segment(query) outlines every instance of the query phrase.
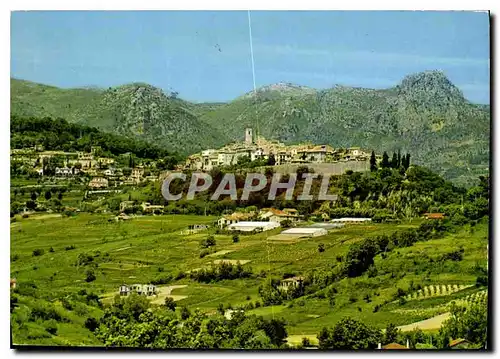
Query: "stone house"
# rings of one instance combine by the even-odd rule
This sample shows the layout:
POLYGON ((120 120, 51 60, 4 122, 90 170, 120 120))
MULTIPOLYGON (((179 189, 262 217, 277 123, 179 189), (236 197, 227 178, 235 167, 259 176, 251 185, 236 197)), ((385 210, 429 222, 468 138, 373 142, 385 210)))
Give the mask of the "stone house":
POLYGON ((89 183, 89 187, 94 188, 107 188, 108 186, 108 181, 106 178, 100 177, 94 177, 89 183))

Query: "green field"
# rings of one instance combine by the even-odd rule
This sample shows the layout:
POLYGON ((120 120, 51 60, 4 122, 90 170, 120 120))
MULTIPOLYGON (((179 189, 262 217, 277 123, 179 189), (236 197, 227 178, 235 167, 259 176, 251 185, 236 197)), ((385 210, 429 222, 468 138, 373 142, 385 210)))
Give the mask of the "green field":
MULTIPOLYGON (((33 215, 28 218, 17 217, 16 222, 11 223, 11 277, 16 278, 20 289, 29 285, 37 288, 20 292, 20 303, 13 325, 13 342, 20 344, 46 344, 99 345, 93 334, 81 325, 89 315, 100 316, 101 310, 93 306, 81 304, 78 308, 66 309, 60 303, 61 299, 73 295, 82 289, 98 294, 103 299, 111 300, 121 284, 147 283, 164 275, 173 275, 208 266, 216 259, 249 260, 244 266, 257 274, 264 270, 267 274, 249 279, 226 280, 208 284, 200 283, 188 278, 170 281, 167 285, 188 285, 171 291, 173 296, 187 296, 177 304, 208 312, 214 312, 220 303, 234 307, 261 301, 257 288, 272 277, 281 279, 286 272, 301 276, 313 270, 327 270, 347 252, 349 245, 367 237, 418 226, 421 220, 415 220, 411 223, 354 225, 335 230, 324 236, 293 243, 266 241, 266 237, 279 233, 280 229, 255 235, 240 235, 239 243, 233 243, 232 236, 215 234, 216 251, 227 251, 219 255, 200 258, 200 240, 207 237, 207 231, 185 236, 180 232, 192 224, 212 224, 216 218, 208 216, 184 215, 140 216, 124 222, 109 221, 113 215, 82 214, 71 217, 33 215), (22 314, 36 302, 53 304, 67 320, 58 324, 58 335, 49 335, 43 328, 48 324, 42 320, 27 321, 22 314), (77 263, 82 254, 93 255, 96 280, 86 283, 86 273, 91 266, 77 263), (43 255, 33 256, 34 249, 43 249, 43 255), (325 251, 320 253, 317 246, 324 243, 325 251)), ((391 322, 399 326, 412 323, 447 311, 446 306, 452 299, 460 299, 482 289, 473 287, 447 295, 422 297, 403 304, 393 300, 396 289, 401 288, 411 294, 410 287, 437 285, 472 285, 476 279, 476 266, 485 265, 487 256, 488 227, 486 221, 470 229, 466 227, 441 239, 417 243, 410 247, 397 249, 375 259, 376 274, 344 279, 330 286, 336 289, 335 303, 332 307, 326 294, 330 287, 277 306, 261 307, 247 311, 269 318, 286 318, 289 335, 316 335, 322 327, 333 325, 345 316, 350 316, 380 328, 391 322), (444 253, 463 248, 463 259, 459 261, 438 260, 444 253), (381 306, 379 310, 374 312, 375 305, 381 306)))

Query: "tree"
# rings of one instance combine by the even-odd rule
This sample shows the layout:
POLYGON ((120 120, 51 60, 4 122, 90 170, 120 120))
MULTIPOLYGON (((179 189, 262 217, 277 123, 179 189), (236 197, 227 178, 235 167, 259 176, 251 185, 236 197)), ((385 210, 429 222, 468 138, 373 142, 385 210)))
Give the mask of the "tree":
POLYGON ((98 322, 95 318, 91 317, 90 317, 86 319, 85 323, 85 327, 92 332, 96 332, 94 331, 99 327, 99 323, 98 322))
POLYGON ((238 243, 239 241, 239 236, 238 234, 234 234, 232 238, 233 242, 234 243, 238 243))
POLYGON ((318 252, 322 253, 323 252, 325 251, 325 248, 323 243, 319 243, 321 244, 318 244, 318 252))
POLYGON ((390 164, 392 168, 398 168, 398 158, 396 153, 394 151, 392 158, 392 159, 390 164))
POLYGON ((32 200, 28 200, 26 203, 26 205, 27 209, 32 210, 34 210, 37 206, 36 202, 32 200))
POLYGON ((384 337, 384 343, 387 344, 396 342, 399 332, 399 331, 397 328, 393 323, 389 323, 386 328, 386 329, 384 337))
POLYGON ((377 165, 375 152, 373 151, 372 151, 370 159, 370 170, 371 172, 375 172, 377 169, 377 165))
POLYGON ((63 197, 63 193, 61 192, 59 192, 58 195, 58 200, 60 200, 61 201, 63 197))
POLYGON ((36 200, 38 196, 36 192, 31 192, 31 199, 32 201, 36 201, 36 200))
POLYGON ((383 154, 381 165, 382 168, 389 168, 390 166, 389 157, 387 153, 387 152, 384 151, 383 154))
POLYGON ((288 219, 284 219, 286 220, 281 221, 281 223, 280 223, 282 228, 288 228, 292 226, 292 221, 288 219))
POLYGON ((188 319, 191 315, 190 311, 189 310, 186 306, 182 306, 184 307, 181 307, 181 319, 184 320, 188 319))
POLYGON ((274 154, 271 153, 268 158, 267 163, 268 166, 274 166, 276 162, 274 154))
POLYGON ((444 338, 445 346, 449 339, 465 338, 471 343, 479 345, 484 348, 486 344, 488 319, 487 306, 483 304, 473 303, 468 308, 452 305, 450 318, 444 322, 440 330, 440 336, 444 338))
POLYGON ((52 196, 51 192, 49 190, 45 192, 45 198, 46 200, 50 200, 52 196))
POLYGON ((362 349, 375 349, 380 341, 382 335, 379 329, 371 328, 359 321, 346 317, 341 320, 331 329, 323 328, 318 336, 319 344, 319 349, 339 349, 343 350, 362 349))
POLYGON ((175 311, 176 307, 176 304, 172 297, 166 297, 165 299, 164 306, 168 309, 172 311, 175 311))
POLYGON ((397 168, 400 168, 401 166, 401 154, 400 149, 398 149, 397 158, 397 168))

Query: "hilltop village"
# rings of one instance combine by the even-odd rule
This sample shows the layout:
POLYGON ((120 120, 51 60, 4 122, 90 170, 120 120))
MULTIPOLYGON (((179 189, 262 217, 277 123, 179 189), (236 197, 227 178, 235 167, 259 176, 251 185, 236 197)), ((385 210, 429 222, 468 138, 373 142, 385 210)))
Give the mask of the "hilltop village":
MULTIPOLYGON (((263 137, 258 135, 254 135, 252 128, 246 128, 244 142, 235 142, 218 149, 208 149, 196 154, 189 156, 184 164, 178 167, 179 169, 186 170, 196 170, 209 171, 214 168, 235 165, 245 159, 251 161, 264 160, 267 165, 301 164, 316 163, 330 163, 354 161, 368 161, 370 157, 370 153, 364 151, 358 147, 344 148, 334 148, 329 145, 318 145, 307 143, 288 146, 278 141, 268 140, 263 137)), ((376 156, 379 161, 381 156, 376 156)))

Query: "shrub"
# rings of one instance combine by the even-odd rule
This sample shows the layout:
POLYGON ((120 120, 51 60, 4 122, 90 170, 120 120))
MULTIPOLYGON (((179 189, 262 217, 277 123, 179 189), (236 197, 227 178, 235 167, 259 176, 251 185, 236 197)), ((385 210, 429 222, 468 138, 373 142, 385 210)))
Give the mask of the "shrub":
POLYGON ((53 247, 50 247, 49 252, 53 253, 54 251, 53 247))
POLYGON ((488 286, 488 276, 486 275, 481 275, 477 277, 476 282, 476 286, 488 286))
POLYGON ((93 332, 97 329, 99 325, 97 320, 95 318, 91 317, 88 317, 85 322, 85 326, 89 331, 93 332))
POLYGON ((318 252, 322 253, 323 252, 325 251, 325 248, 323 243, 319 243, 321 244, 318 244, 318 252))
POLYGON ((167 274, 165 274, 163 275, 158 277, 151 281, 152 284, 157 285, 167 284, 167 283, 171 282, 172 278, 171 275, 167 274))
POLYGON ((234 243, 238 243, 239 241, 239 236, 238 234, 234 234, 232 238, 233 242, 234 243))
POLYGON ((72 245, 65 247, 66 252, 67 251, 76 249, 76 246, 72 245))
POLYGON ((44 254, 44 249, 39 248, 34 250, 33 251, 32 256, 40 256, 44 254))
POLYGON ((97 279, 96 278, 96 277, 93 271, 89 270, 86 273, 86 277, 85 281, 87 282, 91 282, 97 279))
POLYGON ((56 335, 57 333, 57 323, 54 319, 47 321, 45 324, 45 330, 49 333, 53 335, 56 335))
POLYGON ((175 311, 176 307, 176 304, 172 297, 166 297, 165 299, 164 306, 168 309, 172 311, 175 311))

